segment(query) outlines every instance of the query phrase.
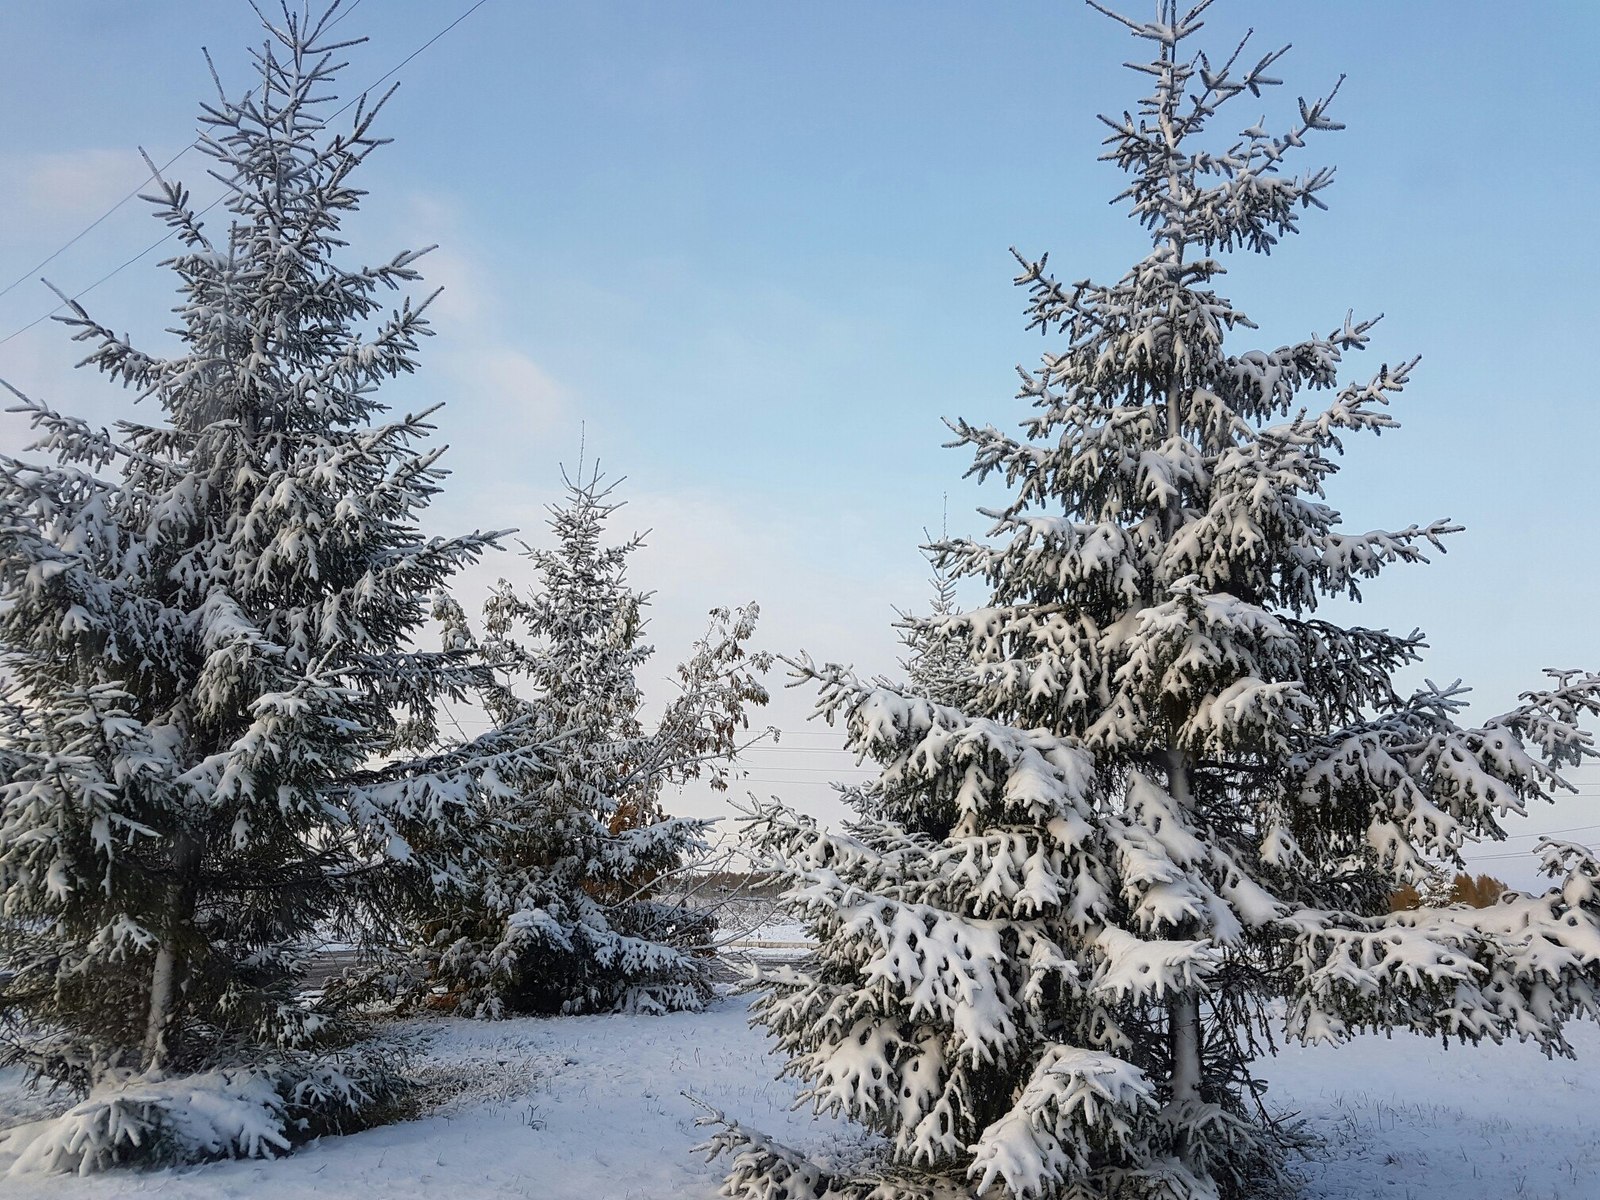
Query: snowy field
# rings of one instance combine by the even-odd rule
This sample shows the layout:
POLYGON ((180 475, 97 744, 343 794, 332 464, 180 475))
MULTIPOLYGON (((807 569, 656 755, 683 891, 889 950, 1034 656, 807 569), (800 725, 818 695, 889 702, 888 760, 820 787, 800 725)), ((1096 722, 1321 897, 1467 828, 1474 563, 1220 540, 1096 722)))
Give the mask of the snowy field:
MULTIPOLYGON (((429 1117, 320 1143, 282 1161, 223 1163, 174 1171, 0 1180, 0 1196, 24 1200, 151 1196, 181 1200, 247 1197, 287 1200, 351 1196, 362 1200, 449 1195, 455 1200, 509 1197, 572 1200, 707 1200, 716 1194, 722 1162, 707 1164, 690 1149, 703 1135, 685 1091, 791 1143, 847 1151, 855 1136, 839 1124, 789 1112, 790 1085, 772 1080, 779 1063, 766 1053, 763 1035, 746 1027, 746 999, 729 996, 704 1013, 652 1018, 611 1016, 476 1023, 444 1018, 403 1023, 394 1029, 445 1100, 429 1117)), ((1279 1106, 1300 1110, 1326 1140, 1326 1160, 1307 1164, 1308 1198, 1423 1200, 1593 1200, 1600 1192, 1600 1031, 1585 1026, 1574 1031, 1581 1060, 1549 1062, 1527 1046, 1451 1050, 1411 1037, 1371 1038, 1340 1049, 1289 1050, 1265 1067, 1279 1106)), ((37 1115, 26 1095, 0 1085, 0 1125, 37 1115)), ((0 1144, 0 1170, 10 1161, 0 1144)))

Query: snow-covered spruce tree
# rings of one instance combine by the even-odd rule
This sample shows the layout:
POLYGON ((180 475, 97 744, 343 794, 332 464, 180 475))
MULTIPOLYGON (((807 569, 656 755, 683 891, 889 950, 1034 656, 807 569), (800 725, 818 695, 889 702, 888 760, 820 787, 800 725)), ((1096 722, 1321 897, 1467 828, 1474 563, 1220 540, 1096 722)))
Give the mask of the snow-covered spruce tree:
POLYGON ((930 582, 932 598, 926 618, 900 613, 904 629, 901 638, 908 654, 902 661, 909 692, 949 706, 960 707, 969 699, 972 673, 964 639, 947 632, 947 619, 959 613, 956 600, 957 580, 934 559, 930 582))
MULTIPOLYGON (((900 664, 906 674, 902 694, 931 701, 938 706, 960 709, 974 701, 978 689, 965 638, 956 631, 951 619, 959 615, 956 578, 944 567, 930 546, 922 547, 934 570, 929 582, 933 593, 928 613, 922 617, 899 611, 900 638, 908 653, 900 664)), ((848 795, 852 807, 859 816, 876 821, 886 821, 907 832, 939 836, 949 827, 948 810, 913 790, 885 785, 882 780, 866 783, 848 795)))
POLYGON ((1336 128, 1319 100, 1278 136, 1255 124, 1210 150, 1200 140, 1224 104, 1265 87, 1277 53, 1243 68, 1242 48, 1219 64, 1185 49, 1203 11, 1162 3, 1156 22, 1120 21, 1156 48, 1139 113, 1109 118, 1108 157, 1131 176, 1123 194, 1154 246, 1120 281, 1060 285, 1039 261, 1022 263, 1032 325, 1060 338, 1021 391, 1034 410, 1019 439, 987 426, 953 425, 979 476, 1000 475, 1013 490, 987 541, 946 541, 941 561, 991 588, 987 605, 933 623, 966 641, 976 695, 961 709, 800 662, 821 689, 820 708, 883 773, 859 795, 860 823, 839 834, 776 806, 754 819, 755 843, 775 857, 819 946, 804 964, 765 972, 755 1009, 817 1108, 843 1113, 881 1135, 875 1159, 817 1162, 713 1114, 709 1151, 732 1156, 724 1194, 743 1198, 987 1196, 1195 1200, 1287 1191, 1284 1148, 1295 1135, 1268 1119, 1252 1064, 1275 1036, 1336 1041, 1363 1029, 1408 1028, 1469 1041, 1516 1036, 1564 1052, 1563 1021, 1600 1012, 1600 859, 1579 845, 1548 843, 1540 850, 1559 887, 1485 908, 1385 912, 1392 886, 1424 875, 1564 783, 1556 770, 1592 751, 1577 720, 1600 709, 1600 676, 1567 674, 1480 727, 1463 727, 1455 688, 1399 695, 1393 673, 1419 656, 1422 640, 1320 619, 1317 607, 1454 530, 1446 521, 1394 532, 1344 533, 1322 494, 1344 436, 1391 426, 1385 405, 1408 382, 1409 362, 1340 387, 1341 359, 1368 344, 1370 321, 1268 351, 1232 348, 1249 321, 1214 289, 1225 250, 1267 251, 1332 181, 1329 169, 1291 177, 1282 168, 1313 132, 1336 128))
POLYGON ((449 645, 470 649, 494 679, 482 692, 483 708, 510 739, 523 738, 539 762, 501 777, 502 793, 483 815, 493 839, 476 886, 423 926, 418 997, 438 1003, 437 988, 456 1011, 475 1016, 623 1010, 654 1012, 698 1008, 710 994, 707 953, 715 924, 669 897, 664 881, 704 851, 705 821, 668 817, 660 804, 662 788, 705 775, 722 790, 750 708, 768 701, 757 676, 771 665, 771 656, 747 650, 758 609, 714 610, 706 633, 676 672, 676 693, 653 726, 643 720, 640 673, 655 651, 642 641, 649 594, 635 590, 625 576, 629 557, 643 542, 639 535, 609 547, 604 542, 607 521, 620 506, 597 472, 568 484, 566 501, 549 509, 555 548, 528 550, 538 588, 526 596, 503 580, 486 604, 484 637, 474 635, 459 604, 442 596, 435 607, 449 645))
POLYGON ((230 190, 222 229, 204 225, 181 185, 162 182, 153 203, 179 237, 176 354, 143 353, 73 304, 67 322, 90 348, 86 362, 136 392, 155 418, 102 431, 22 397, 46 461, 0 460, 0 966, 5 1058, 91 1096, 32 1142, 15 1169, 90 1169, 122 1161, 261 1154, 368 1119, 390 1086, 382 1068, 339 1049, 342 1023, 296 995, 308 940, 323 928, 354 938, 467 873, 481 777, 492 763, 519 764, 528 750, 501 734, 418 758, 406 746, 427 741, 436 697, 461 694, 482 673, 460 654, 408 650, 439 586, 491 539, 421 537, 416 517, 440 487, 439 451, 416 448, 430 430, 425 414, 385 420, 377 385, 413 367, 426 322, 409 300, 385 316, 383 295, 418 279, 411 252, 369 269, 337 266, 340 224, 358 205, 352 174, 380 142, 371 131, 378 106, 360 102, 343 133, 325 126, 341 46, 324 35, 332 8, 318 20, 285 15, 256 56, 261 77, 247 97, 205 107, 200 145, 230 190))

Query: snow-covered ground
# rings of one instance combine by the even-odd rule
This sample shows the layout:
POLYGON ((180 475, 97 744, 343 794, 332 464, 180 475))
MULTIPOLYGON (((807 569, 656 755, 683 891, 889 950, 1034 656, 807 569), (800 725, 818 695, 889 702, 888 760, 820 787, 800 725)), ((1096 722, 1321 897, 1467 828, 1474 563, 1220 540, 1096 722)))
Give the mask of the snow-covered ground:
MULTIPOLYGON (((149 1195, 170 1200, 435 1197, 537 1197, 541 1200, 698 1200, 714 1196, 722 1167, 689 1152, 703 1136, 685 1090, 782 1140, 838 1152, 855 1139, 844 1126, 788 1111, 792 1087, 773 1078, 779 1063, 766 1053, 763 1035, 746 1027, 746 1000, 730 996, 703 1013, 654 1018, 610 1016, 478 1023, 442 1018, 399 1026, 445 1103, 423 1119, 315 1144, 282 1161, 224 1163, 175 1171, 0 1180, 0 1196, 22 1200, 60 1200, 149 1195)), ((1600 1030, 1575 1029, 1580 1061, 1549 1061, 1527 1046, 1451 1049, 1411 1037, 1371 1038, 1338 1049, 1290 1049, 1263 1067, 1278 1106, 1299 1110, 1327 1141, 1327 1159, 1306 1164, 1311 1200, 1507 1200, 1589 1200, 1600 1195, 1600 1030)), ((37 1113, 27 1095, 0 1085, 0 1126, 37 1113)), ((10 1161, 0 1143, 0 1171, 10 1161)))
POLYGON ((1528 1044, 1441 1047, 1441 1043, 1406 1035, 1366 1037, 1344 1047, 1287 1048, 1260 1072, 1278 1083, 1272 1093, 1278 1106, 1301 1111, 1327 1143, 1325 1160, 1306 1164, 1310 1197, 1392 1197, 1396 1200, 1592 1200, 1600 1195, 1600 1029, 1588 1025, 1571 1027, 1578 1060, 1548 1059, 1528 1044))

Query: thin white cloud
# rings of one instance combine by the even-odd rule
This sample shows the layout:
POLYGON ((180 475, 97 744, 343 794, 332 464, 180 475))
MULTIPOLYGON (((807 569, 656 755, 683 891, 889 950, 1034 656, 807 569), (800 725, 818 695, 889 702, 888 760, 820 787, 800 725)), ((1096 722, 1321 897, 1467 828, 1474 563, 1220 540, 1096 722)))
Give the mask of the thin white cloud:
POLYGON ((99 216, 148 179, 150 171, 136 151, 93 148, 15 156, 6 168, 16 182, 13 194, 23 215, 36 220, 92 219, 99 216))
POLYGON ((518 441, 551 433, 566 426, 572 407, 568 391, 527 354, 510 346, 489 340, 458 339, 454 348, 433 356, 429 365, 450 378, 456 393, 455 405, 479 415, 482 429, 503 428, 518 441))
POLYGON ((511 447, 542 439, 567 427, 576 399, 549 371, 523 351, 496 321, 501 307, 490 268, 469 252, 461 250, 454 209, 447 199, 416 193, 409 197, 398 243, 417 247, 440 243, 419 261, 425 294, 434 294, 427 314, 436 337, 424 350, 429 378, 448 382, 453 426, 478 431, 501 429, 511 447))
MULTIPOLYGON (((536 584, 532 568, 519 554, 521 542, 548 548, 547 507, 563 498, 562 465, 575 477, 600 462, 623 505, 608 525, 608 542, 619 542, 636 532, 646 533, 645 545, 628 563, 632 586, 653 593, 646 639, 657 651, 641 675, 649 710, 658 710, 671 696, 673 670, 705 631, 710 609, 757 603, 762 611, 751 648, 853 664, 860 674, 898 673, 894 607, 920 608, 926 599, 926 566, 909 543, 901 562, 885 563, 854 552, 870 531, 859 514, 830 506, 796 507, 724 491, 713 484, 665 488, 647 478, 653 464, 614 458, 616 442, 594 418, 580 434, 587 400, 527 354, 499 320, 504 284, 491 262, 464 249, 451 204, 434 196, 417 196, 411 201, 398 244, 442 244, 419 263, 429 288, 444 288, 428 313, 438 336, 424 349, 428 393, 448 402, 436 420, 452 449, 442 464, 454 471, 429 519, 441 531, 516 528, 505 553, 492 553, 457 577, 452 590, 470 613, 476 613, 497 579, 523 590, 536 584)), ((782 798, 831 822, 844 815, 822 772, 776 769, 790 757, 754 756, 748 789, 782 798)), ((809 719, 816 695, 810 687, 789 687, 788 668, 780 664, 766 679, 773 700, 752 722, 797 732, 805 746, 839 745, 839 733, 809 719)), ((727 801, 702 785, 669 799, 669 808, 690 815, 725 815, 727 801)), ((793 761, 815 765, 818 757, 801 755, 793 761)))
POLYGON ((488 286, 483 279, 483 272, 468 257, 441 246, 426 254, 417 264, 423 274, 426 293, 439 292, 431 304, 428 315, 433 324, 447 330, 468 330, 484 318, 489 310, 487 299, 488 286))

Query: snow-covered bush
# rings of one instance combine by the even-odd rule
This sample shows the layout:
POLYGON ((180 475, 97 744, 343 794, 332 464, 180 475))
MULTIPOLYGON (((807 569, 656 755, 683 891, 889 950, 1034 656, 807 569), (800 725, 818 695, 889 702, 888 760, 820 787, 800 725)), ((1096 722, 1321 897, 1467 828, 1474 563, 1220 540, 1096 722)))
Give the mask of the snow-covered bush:
POLYGON ((678 691, 652 728, 642 721, 638 673, 654 652, 642 639, 648 594, 634 590, 625 578, 628 556, 642 543, 638 536, 614 546, 603 545, 606 521, 619 506, 597 473, 568 485, 567 501, 550 509, 554 548, 528 551, 539 587, 525 596, 503 580, 487 604, 483 637, 473 632, 459 604, 442 596, 435 605, 448 645, 468 649, 493 676, 480 698, 506 740, 526 743, 531 765, 500 775, 497 794, 482 814, 487 841, 475 885, 423 925, 413 997, 441 1003, 472 1016, 619 1010, 653 1012, 698 1008, 708 996, 712 923, 707 916, 666 900, 657 885, 703 850, 706 822, 669 817, 659 802, 663 787, 708 773, 715 788, 723 785, 750 707, 767 702, 757 674, 770 664, 770 656, 746 651, 757 608, 713 611, 708 631, 676 673, 678 691))
POLYGON ((269 1075, 242 1069, 150 1080, 136 1079, 103 1084, 62 1116, 11 1138, 11 1147, 20 1152, 9 1173, 73 1172, 82 1174, 135 1162, 151 1166, 232 1157, 264 1157, 289 1150, 284 1127, 284 1101, 269 1075))
POLYGON ((1395 425, 1387 410, 1415 364, 1387 364, 1357 383, 1338 382, 1345 358, 1368 347, 1373 322, 1353 320, 1273 351, 1233 348, 1252 322, 1214 289, 1223 251, 1267 251, 1323 198, 1332 170, 1287 175, 1287 161, 1333 123, 1327 100, 1305 101, 1282 133, 1258 121, 1212 146, 1201 138, 1224 104, 1265 90, 1281 52, 1215 61, 1186 49, 1203 10, 1164 2, 1153 22, 1116 18, 1155 52, 1138 70, 1153 88, 1134 113, 1106 117, 1108 157, 1131 176, 1123 193, 1154 247, 1119 281, 1060 283, 1041 260, 1020 259, 1031 325, 1061 339, 1023 383, 1022 437, 959 420, 951 428, 975 452, 974 475, 1000 477, 1012 489, 986 540, 946 539, 934 547, 944 569, 988 586, 987 604, 920 622, 927 635, 963 644, 967 686, 897 689, 803 657, 794 664, 852 750, 881 767, 876 781, 848 792, 860 820, 838 833, 774 804, 751 817, 751 839, 790 880, 786 901, 819 943, 808 961, 764 970, 755 1009, 817 1110, 847 1115, 883 1137, 877 1156, 828 1170, 729 1122, 706 1146, 733 1156, 725 1194, 745 1200, 991 1196, 1118 1200, 1210 1200, 1284 1192, 1295 1131, 1269 1117, 1255 1061, 1280 1037, 1337 1041, 1365 1029, 1407 1028, 1465 1040, 1523 1037, 1561 1053, 1565 1020, 1600 1013, 1600 864, 1581 846, 1545 844, 1556 890, 1485 907, 1387 913, 1395 886, 1422 878, 1565 784, 1558 770, 1593 752, 1579 719, 1600 712, 1600 676, 1564 672, 1504 715, 1464 728, 1455 689, 1396 690, 1395 672, 1420 658, 1422 637, 1337 624, 1316 614, 1325 597, 1349 596, 1391 564, 1416 562, 1457 528, 1447 521, 1349 534, 1322 496, 1346 437, 1395 425))
POLYGON ((151 1167, 225 1159, 273 1157, 324 1134, 349 1132, 372 1123, 373 1114, 396 1098, 403 1081, 370 1058, 292 1056, 269 1066, 227 1068, 185 1076, 107 1078, 62 1116, 8 1132, 0 1145, 17 1156, 7 1174, 62 1173, 88 1174, 114 1166, 151 1167))
POLYGON ((430 728, 437 696, 459 695, 483 673, 460 653, 411 649, 435 591, 493 538, 423 538, 415 524, 442 479, 425 414, 388 419, 376 389, 413 368, 426 321, 409 299, 385 314, 383 295, 417 281, 414 252, 368 268, 339 265, 340 227, 362 196, 351 176, 377 146, 374 103, 358 103, 345 130, 327 125, 341 45, 326 35, 332 13, 301 19, 288 8, 256 57, 260 77, 246 95, 206 106, 199 145, 229 189, 225 221, 205 223, 181 185, 161 180, 152 201, 177 238, 176 352, 170 358, 139 350, 73 303, 66 321, 87 348, 86 363, 135 392, 150 413, 100 431, 24 396, 17 403, 39 432, 33 459, 0 457, 0 1027, 0 1056, 94 1095, 36 1153, 83 1169, 123 1158, 129 1146, 159 1143, 172 1153, 259 1153, 278 1144, 236 1116, 277 1088, 287 1128, 334 1128, 379 1092, 360 1082, 370 1068, 348 1065, 343 1076, 294 1076, 295 1065, 342 1036, 338 1021, 298 993, 307 943, 323 928, 357 938, 471 874, 476 817, 499 768, 512 771, 530 752, 498 732, 473 744, 437 747, 430 728), (188 1087, 218 1100, 212 1109, 173 1100, 188 1087))

